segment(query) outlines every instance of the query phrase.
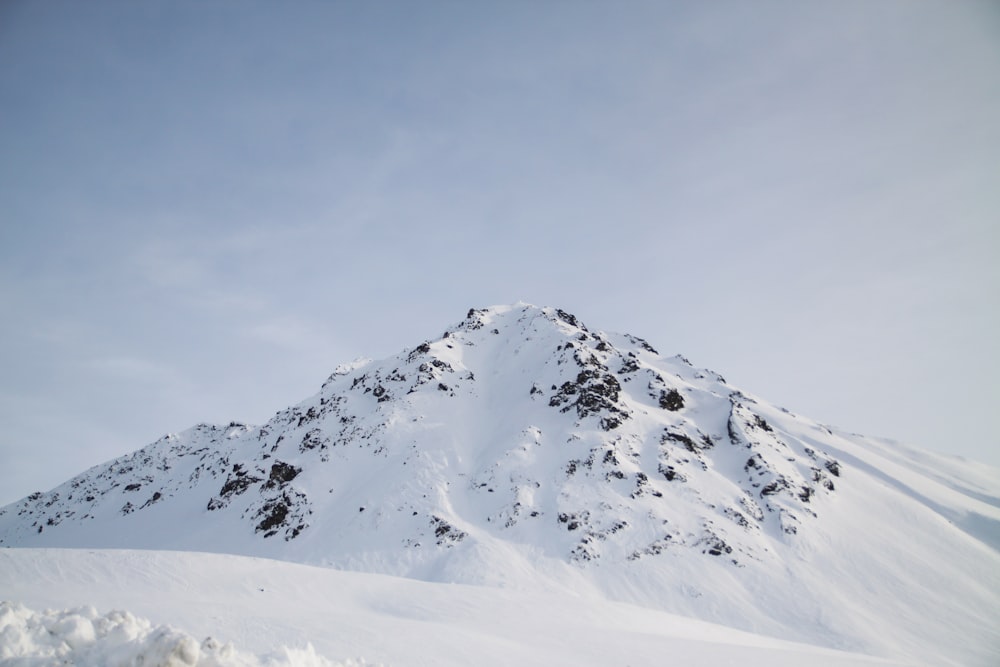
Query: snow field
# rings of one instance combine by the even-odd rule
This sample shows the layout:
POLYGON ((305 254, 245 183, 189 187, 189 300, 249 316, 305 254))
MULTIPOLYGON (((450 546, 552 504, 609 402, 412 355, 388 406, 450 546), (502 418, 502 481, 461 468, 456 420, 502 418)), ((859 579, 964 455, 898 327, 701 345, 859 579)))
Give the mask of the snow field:
POLYGON ((347 572, 256 558, 187 552, 51 549, 0 549, 0 598, 18 601, 0 633, 0 664, 21 667, 61 664, 91 665, 307 666, 384 664, 393 667, 510 667, 679 665, 761 667, 888 665, 910 664, 781 640, 632 605, 611 602, 597 595, 549 590, 533 591, 427 582, 359 572, 347 572), (364 656, 368 662, 328 662, 319 656, 364 656), (92 605, 100 610, 127 609, 104 616, 76 605, 92 605), (101 630, 113 625, 101 618, 125 620, 115 632, 101 630), (29 610, 46 608, 73 610, 38 614, 29 610), (201 642, 193 638, 208 636, 218 641, 201 642))

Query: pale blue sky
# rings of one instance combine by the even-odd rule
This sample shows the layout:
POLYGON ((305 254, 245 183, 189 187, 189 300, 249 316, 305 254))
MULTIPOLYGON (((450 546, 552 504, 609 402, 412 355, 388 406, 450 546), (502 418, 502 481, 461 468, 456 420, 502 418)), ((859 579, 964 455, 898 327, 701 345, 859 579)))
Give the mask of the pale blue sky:
POLYGON ((1000 374, 1000 5, 994 2, 912 0, 791 2, 21 2, 0 5, 0 503, 55 485, 83 469, 201 421, 262 423, 275 411, 313 394, 335 365, 362 356, 383 357, 437 335, 470 307, 524 301, 568 309, 593 328, 632 332, 782 406, 843 428, 1000 464, 1000 440, 994 427, 1000 374))

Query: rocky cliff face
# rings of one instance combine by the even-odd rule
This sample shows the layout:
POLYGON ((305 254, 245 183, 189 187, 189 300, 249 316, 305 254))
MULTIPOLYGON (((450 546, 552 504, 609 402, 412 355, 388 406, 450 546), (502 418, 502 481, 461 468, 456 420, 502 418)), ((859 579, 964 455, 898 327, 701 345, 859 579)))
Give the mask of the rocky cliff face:
MULTIPOLYGON (((843 595, 864 596, 877 576, 898 577, 899 559, 913 584, 939 567, 986 570, 1000 563, 990 540, 1000 522, 997 504, 967 495, 959 505, 938 502, 945 486, 924 476, 917 482, 880 465, 874 446, 748 396, 711 371, 695 368, 682 357, 664 357, 641 338, 589 330, 579 319, 559 309, 521 305, 473 311, 442 335, 386 360, 361 362, 339 368, 313 397, 277 413, 266 425, 195 426, 0 510, 0 544, 184 549, 241 553, 450 581, 528 585, 553 580, 595 587, 608 595, 765 632, 796 630, 803 639, 849 648, 864 648, 865 621, 849 616, 843 595), (921 521, 919 537, 900 522, 921 521), (965 527, 945 523, 973 512, 965 527)), ((915 603, 941 604, 942 594, 926 591, 876 603, 877 614, 888 615, 915 603)), ((974 608, 996 604, 997 586, 971 594, 974 608)))

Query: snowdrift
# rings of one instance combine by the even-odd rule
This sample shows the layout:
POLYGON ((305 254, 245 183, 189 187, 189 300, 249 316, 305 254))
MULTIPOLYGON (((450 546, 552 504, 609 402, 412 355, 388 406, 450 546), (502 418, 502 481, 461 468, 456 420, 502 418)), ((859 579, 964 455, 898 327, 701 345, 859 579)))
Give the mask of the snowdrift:
POLYGON ((660 665, 779 667, 905 664, 778 640, 592 596, 550 591, 527 592, 477 586, 430 583, 382 575, 340 571, 262 559, 213 554, 142 551, 89 551, 65 549, 4 549, 0 551, 0 596, 21 602, 5 605, 0 638, 4 659, 15 665, 59 665, 57 656, 70 656, 79 665, 137 664, 188 665, 369 665, 367 661, 332 662, 321 656, 360 656, 391 667, 423 666, 458 667, 660 665), (65 610, 41 613, 32 610, 47 608, 65 610))
POLYGON ((257 656, 239 651, 230 644, 221 644, 210 637, 199 642, 189 634, 164 625, 154 627, 150 622, 125 611, 112 611, 101 616, 94 607, 83 607, 67 610, 38 612, 18 603, 0 602, 0 660, 12 667, 46 667, 50 665, 73 665, 81 667, 188 667, 364 667, 364 663, 351 660, 346 662, 332 662, 316 654, 312 648, 298 649, 284 648, 271 656, 257 656))

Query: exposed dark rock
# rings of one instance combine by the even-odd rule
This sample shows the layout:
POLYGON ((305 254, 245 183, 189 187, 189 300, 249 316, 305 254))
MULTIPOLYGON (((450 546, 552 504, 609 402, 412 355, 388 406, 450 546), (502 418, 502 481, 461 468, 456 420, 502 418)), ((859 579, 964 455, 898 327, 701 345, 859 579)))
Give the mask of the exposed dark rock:
POLYGON ((284 522, 288 515, 288 506, 279 500, 266 504, 263 509, 264 517, 256 527, 257 532, 266 532, 265 537, 273 536, 277 531, 273 529, 279 526, 284 522))
POLYGON ((635 490, 632 492, 631 497, 636 498, 642 495, 649 483, 647 475, 642 472, 637 472, 635 476, 636 486, 635 490))
POLYGON ((627 559, 633 561, 638 559, 645 555, 657 555, 664 552, 672 541, 673 535, 667 534, 662 538, 655 541, 649 545, 642 551, 634 551, 627 559))
POLYGON ((431 365, 439 369, 448 371, 449 372, 453 372, 452 366, 448 363, 440 359, 435 358, 430 361, 431 365))
POLYGON ((580 517, 574 513, 560 513, 557 518, 559 522, 566 525, 568 531, 574 531, 580 528, 581 524, 580 517))
POLYGON ((486 311, 486 310, 471 308, 466 315, 466 328, 471 331, 473 330, 477 330, 483 327, 483 323, 481 317, 486 311))
POLYGON ((779 477, 765 486, 760 492, 761 497, 772 495, 776 494, 781 491, 789 488, 789 482, 783 477, 779 477))
POLYGON ((560 309, 556 309, 556 313, 559 318, 570 325, 581 329, 586 330, 586 328, 581 325, 575 316, 564 311, 560 309))
POLYGON ((724 553, 728 554, 732 553, 732 548, 722 540, 717 540, 708 548, 707 553, 714 556, 718 556, 724 553))
POLYGON ((297 426, 301 426, 304 424, 314 420, 318 418, 319 414, 315 407, 310 407, 306 413, 300 417, 298 421, 297 426))
POLYGON ((686 481, 686 477, 675 470, 674 466, 659 463, 658 466, 658 472, 664 476, 667 481, 678 481, 682 482, 686 481))
POLYGON ((686 449, 692 453, 699 453, 700 449, 693 439, 685 434, 671 431, 666 431, 661 438, 661 444, 665 444, 668 442, 673 442, 683 444, 686 449))
POLYGON ((675 389, 672 388, 668 391, 660 391, 659 402, 660 407, 669 411, 678 411, 684 407, 684 400, 681 394, 675 389))
POLYGON ((243 493, 252 485, 262 480, 260 478, 248 475, 246 472, 241 470, 235 473, 235 476, 228 477, 221 489, 219 493, 222 498, 227 499, 234 495, 239 495, 243 493))
POLYGON ((301 471, 301 468, 295 466, 284 462, 278 461, 272 465, 267 486, 270 487, 287 483, 294 479, 301 471))
POLYGON ((633 358, 629 357, 624 360, 622 367, 618 372, 623 375, 630 374, 635 372, 639 369, 638 362, 633 358))
POLYGON ((300 452, 303 452, 316 449, 322 450, 327 448, 327 441, 322 430, 318 429, 312 429, 304 435, 299 447, 300 452))
POLYGON ((575 406, 579 417, 583 418, 593 414, 606 413, 601 427, 608 431, 621 424, 629 415, 617 405, 621 388, 616 378, 601 366, 600 370, 587 368, 579 372, 575 381, 564 382, 555 395, 550 398, 549 405, 553 407, 561 407, 561 411, 566 412, 575 406))
POLYGON ((599 423, 600 428, 605 431, 610 431, 618 427, 622 424, 622 420, 617 417, 612 416, 610 417, 602 417, 599 423))
POLYGON ((255 515, 259 522, 255 528, 255 532, 264 533, 265 538, 271 537, 283 530, 285 542, 293 539, 299 535, 308 525, 305 520, 305 515, 312 514, 305 494, 290 488, 284 488, 279 496, 269 498, 260 506, 255 515))
POLYGON ((408 357, 408 361, 414 361, 418 356, 430 353, 430 346, 428 342, 424 342, 411 351, 408 357))
POLYGON ((631 342, 639 346, 643 349, 653 354, 659 354, 648 342, 641 338, 632 335, 626 334, 626 338, 631 342))
POLYGON ((726 515, 743 528, 749 528, 751 524, 743 514, 734 508, 726 508, 725 513, 726 515))
POLYGON ((439 546, 451 546, 461 541, 467 537, 467 533, 453 526, 443 519, 437 516, 431 516, 431 524, 434 528, 434 533, 439 546))

